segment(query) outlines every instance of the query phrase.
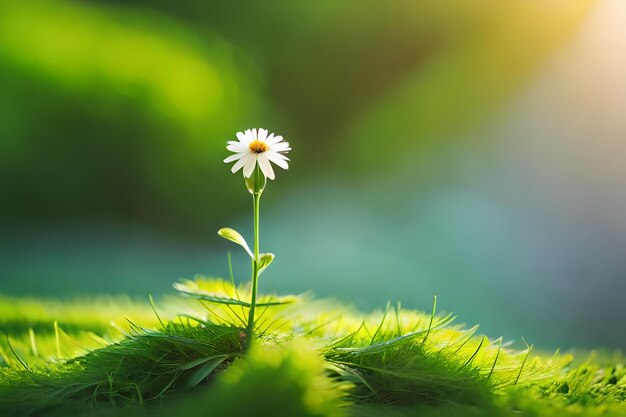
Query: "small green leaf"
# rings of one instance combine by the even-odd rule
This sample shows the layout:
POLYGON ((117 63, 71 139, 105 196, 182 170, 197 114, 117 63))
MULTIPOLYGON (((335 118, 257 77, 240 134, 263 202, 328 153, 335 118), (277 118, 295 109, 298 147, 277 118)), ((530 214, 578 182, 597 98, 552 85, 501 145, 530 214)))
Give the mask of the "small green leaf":
POLYGON ((186 367, 191 365, 192 369, 194 364, 198 365, 200 366, 195 367, 193 371, 183 377, 177 387, 183 389, 188 389, 193 388, 209 376, 222 363, 229 358, 229 355, 220 355, 208 358, 205 358, 182 365, 182 369, 191 369, 186 367))
POLYGON ((285 301, 265 302, 258 303, 257 302, 256 307, 265 307, 278 306, 282 305, 291 304, 295 302, 295 300, 287 300, 285 301))
POLYGON ((254 256, 243 236, 235 230, 230 228, 223 228, 218 231, 218 235, 239 245, 246 250, 246 251, 251 258, 254 258, 254 256))
POLYGON ((176 369, 181 370, 188 370, 196 367, 209 361, 216 359, 216 357, 221 357, 225 355, 218 355, 220 356, 205 357, 190 361, 181 365, 176 369))
POLYGON ((175 283, 174 285, 175 289, 181 293, 191 296, 197 299, 216 303, 230 305, 237 305, 246 307, 250 307, 250 304, 244 301, 239 300, 231 298, 214 295, 195 291, 191 291, 187 289, 182 285, 176 285, 180 283, 175 283))
POLYGON ((284 296, 265 295, 258 298, 256 306, 259 307, 263 307, 278 306, 290 304, 300 301, 301 297, 292 295, 284 296))
POLYGON ((259 262, 258 271, 259 275, 271 264, 275 257, 276 256, 272 253, 264 253, 260 255, 259 262))

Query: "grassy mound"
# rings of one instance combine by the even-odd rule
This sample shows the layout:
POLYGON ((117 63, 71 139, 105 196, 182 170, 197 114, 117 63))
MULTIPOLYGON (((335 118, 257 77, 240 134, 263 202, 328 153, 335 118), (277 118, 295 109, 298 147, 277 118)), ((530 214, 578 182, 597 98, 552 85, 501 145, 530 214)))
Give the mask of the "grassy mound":
POLYGON ((333 302, 305 297, 261 296, 256 332, 257 338, 246 352, 245 325, 247 306, 220 303, 224 299, 248 299, 248 289, 219 280, 201 278, 177 284, 177 289, 188 297, 167 298, 157 303, 111 298, 65 302, 0 297, 0 329, 5 336, 0 343, 0 416, 137 415, 234 416, 247 414, 285 416, 563 416, 626 415, 626 375, 621 358, 591 358, 574 366, 571 355, 534 353, 530 346, 518 351, 499 339, 491 340, 472 329, 453 323, 454 316, 436 314, 435 306, 430 314, 389 306, 384 310, 365 315, 333 302))

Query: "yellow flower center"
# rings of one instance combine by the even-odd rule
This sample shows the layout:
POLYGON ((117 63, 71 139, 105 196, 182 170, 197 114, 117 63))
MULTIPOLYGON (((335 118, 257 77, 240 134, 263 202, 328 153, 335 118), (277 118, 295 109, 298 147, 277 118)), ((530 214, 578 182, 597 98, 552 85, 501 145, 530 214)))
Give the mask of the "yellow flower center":
POLYGON ((257 153, 262 153, 268 150, 269 146, 265 143, 261 141, 257 140, 255 140, 249 144, 249 150, 253 152, 259 154, 257 153))

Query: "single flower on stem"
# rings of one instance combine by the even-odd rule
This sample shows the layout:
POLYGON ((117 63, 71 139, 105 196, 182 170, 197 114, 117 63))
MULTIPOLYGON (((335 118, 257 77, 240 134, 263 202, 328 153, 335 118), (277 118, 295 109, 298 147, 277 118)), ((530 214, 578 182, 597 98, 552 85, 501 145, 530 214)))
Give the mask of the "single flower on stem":
POLYGON ((274 179, 275 175, 271 163, 275 164, 284 169, 288 169, 288 159, 284 154, 291 150, 289 143, 283 140, 282 136, 268 135, 267 129, 249 129, 243 132, 237 132, 238 141, 229 141, 227 149, 235 153, 224 160, 225 163, 236 161, 231 170, 234 174, 242 168, 246 187, 253 197, 253 222, 254 238, 252 251, 248 246, 243 237, 237 232, 229 228, 220 229, 219 235, 242 246, 251 258, 252 264, 252 284, 248 318, 246 325, 246 344, 249 346, 253 339, 255 328, 255 314, 257 303, 258 278, 260 274, 274 259, 274 255, 270 253, 261 253, 259 240, 260 199, 266 183, 266 178, 274 179))
POLYGON ((237 161, 230 170, 234 173, 243 168, 243 173, 246 178, 250 178, 257 163, 264 176, 272 180, 276 178, 270 161, 275 164, 284 169, 288 169, 288 159, 284 154, 291 150, 289 143, 283 140, 282 136, 276 136, 272 133, 268 135, 268 130, 260 128, 258 129, 249 129, 242 132, 237 132, 238 141, 229 141, 227 149, 235 153, 224 160, 225 163, 237 161))

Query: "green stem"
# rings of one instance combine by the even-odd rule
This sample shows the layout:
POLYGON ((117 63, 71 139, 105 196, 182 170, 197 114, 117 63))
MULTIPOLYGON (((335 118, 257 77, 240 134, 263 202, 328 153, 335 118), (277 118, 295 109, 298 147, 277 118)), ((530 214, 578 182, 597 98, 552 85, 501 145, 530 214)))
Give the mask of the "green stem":
MULTIPOLYGON (((259 210, 261 193, 262 192, 256 190, 253 194, 254 226, 254 243, 253 247, 254 257, 252 261, 252 289, 249 314, 247 326, 246 337, 247 345, 250 346, 254 335, 254 321, 256 305, 259 269, 259 216, 260 208, 259 210)), ((255 172, 256 176, 261 173, 255 172)))

